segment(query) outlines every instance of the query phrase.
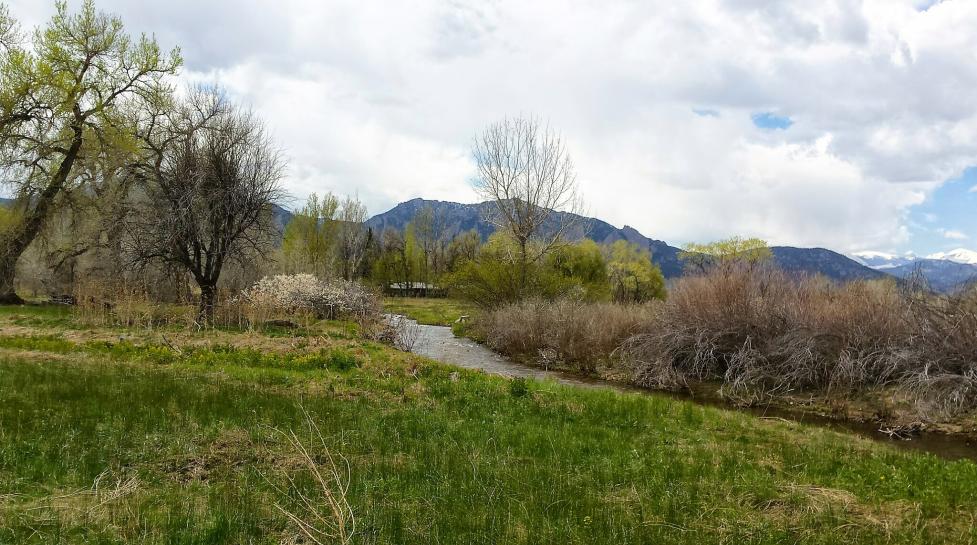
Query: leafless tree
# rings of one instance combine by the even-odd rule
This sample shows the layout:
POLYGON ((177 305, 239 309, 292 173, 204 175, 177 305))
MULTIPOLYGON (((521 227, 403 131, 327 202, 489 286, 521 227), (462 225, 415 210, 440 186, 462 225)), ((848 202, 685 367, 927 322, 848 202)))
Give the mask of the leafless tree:
POLYGON ((450 240, 448 233, 447 217, 443 210, 436 210, 429 205, 421 209, 415 216, 411 223, 414 230, 414 234, 423 254, 421 278, 424 282, 432 282, 432 275, 436 279, 445 272, 447 256, 447 250, 450 240))
POLYGON ((525 289, 529 265, 539 259, 561 243, 570 230, 580 222, 581 202, 579 196, 574 167, 561 136, 535 118, 520 117, 505 120, 490 126, 476 138, 473 148, 477 171, 474 187, 481 197, 494 203, 491 214, 485 219, 514 239, 520 252, 517 256, 521 289, 525 289))
POLYGON ((283 196, 280 183, 284 170, 284 160, 255 114, 229 103, 220 91, 212 89, 196 89, 171 113, 162 110, 144 123, 143 144, 147 157, 138 169, 145 183, 129 221, 130 250, 137 263, 163 262, 179 265, 188 271, 200 289, 200 318, 205 324, 212 321, 217 287, 222 270, 229 261, 239 261, 267 251, 276 232, 270 207, 283 196))
POLYGON ((339 224, 337 249, 340 270, 344 279, 352 280, 359 270, 369 244, 369 232, 365 225, 367 217, 367 209, 356 197, 347 197, 343 202, 338 217, 339 224))

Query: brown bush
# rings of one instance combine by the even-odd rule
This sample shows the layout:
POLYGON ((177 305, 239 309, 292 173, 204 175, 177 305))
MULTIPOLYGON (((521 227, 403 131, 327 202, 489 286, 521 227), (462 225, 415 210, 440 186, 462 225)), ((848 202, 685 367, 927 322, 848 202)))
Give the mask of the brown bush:
POLYGON ((538 364, 572 368, 584 372, 593 372, 601 364, 610 363, 614 352, 624 341, 642 329, 642 325, 651 315, 648 306, 605 303, 586 303, 568 299, 555 301, 532 300, 512 304, 485 313, 479 317, 475 327, 477 335, 485 340, 488 346, 508 356, 538 364))
POLYGON ((793 278, 774 268, 743 268, 724 269, 678 280, 672 288, 668 301, 659 306, 643 331, 627 340, 621 352, 637 384, 654 387, 678 387, 701 381, 720 381, 724 395, 747 401, 801 392, 844 395, 879 387, 896 386, 913 394, 922 408, 942 415, 972 409, 977 398, 977 297, 971 294, 948 298, 901 288, 893 281, 871 281, 836 284, 820 278, 793 278))

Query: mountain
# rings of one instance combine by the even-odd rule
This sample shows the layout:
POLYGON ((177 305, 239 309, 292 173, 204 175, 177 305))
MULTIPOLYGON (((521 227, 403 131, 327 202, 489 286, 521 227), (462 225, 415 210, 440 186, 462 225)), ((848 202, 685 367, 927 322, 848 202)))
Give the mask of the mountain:
POLYGON ((960 248, 947 252, 941 252, 933 254, 927 256, 927 259, 940 260, 944 260, 964 264, 977 265, 977 252, 961 248, 960 248))
POLYGON ((821 248, 772 247, 771 251, 779 267, 788 272, 807 274, 818 273, 835 280, 844 281, 880 279, 889 276, 884 272, 871 268, 837 252, 821 248))
POLYGON ((885 272, 904 279, 919 273, 927 282, 930 288, 938 292, 949 293, 971 284, 977 279, 977 265, 953 261, 946 259, 938 259, 920 258, 910 263, 889 269, 885 272))
POLYGON ((880 252, 859 252, 852 255, 854 259, 874 269, 905 279, 916 273, 921 274, 932 289, 944 293, 950 292, 973 282, 977 277, 977 252, 960 248, 952 251, 931 254, 923 258, 909 254, 902 256, 880 252))
MULTIPOLYGON (((399 204, 390 210, 369 219, 366 224, 377 233, 389 228, 402 231, 418 212, 429 206, 445 220, 449 237, 474 228, 484 240, 495 230, 494 226, 482 219, 494 204, 490 203, 468 204, 428 200, 418 198, 399 204)), ((884 273, 872 269, 836 252, 820 248, 806 249, 789 247, 773 247, 772 251, 779 266, 790 272, 809 274, 821 274, 836 280, 872 279, 886 277, 884 273)), ((650 251, 653 260, 661 269, 666 279, 683 275, 683 265, 679 258, 681 250, 660 240, 649 238, 630 226, 618 228, 600 219, 578 216, 580 228, 568 235, 574 240, 586 237, 603 244, 626 240, 650 251)))
POLYGON ((294 216, 292 212, 276 204, 272 204, 272 214, 275 225, 279 232, 279 233, 284 234, 284 229, 294 216))
POLYGON ((912 263, 917 258, 913 255, 909 254, 902 256, 883 252, 865 251, 853 253, 851 257, 856 261, 864 265, 877 270, 885 270, 898 267, 912 263))

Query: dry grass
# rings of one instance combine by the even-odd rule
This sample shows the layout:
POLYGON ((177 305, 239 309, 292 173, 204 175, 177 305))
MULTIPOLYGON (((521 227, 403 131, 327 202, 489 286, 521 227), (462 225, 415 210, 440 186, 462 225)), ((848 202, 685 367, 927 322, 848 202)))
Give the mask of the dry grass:
POLYGON ((356 528, 356 519, 347 497, 351 473, 350 462, 341 456, 334 456, 328 447, 321 431, 309 414, 305 412, 309 438, 305 442, 293 431, 275 430, 285 441, 299 461, 300 471, 283 469, 278 472, 287 486, 272 485, 281 497, 274 507, 290 522, 291 531, 283 537, 282 544, 314 543, 318 545, 352 543, 356 528), (298 472, 303 472, 313 486, 306 486, 299 481, 298 472))

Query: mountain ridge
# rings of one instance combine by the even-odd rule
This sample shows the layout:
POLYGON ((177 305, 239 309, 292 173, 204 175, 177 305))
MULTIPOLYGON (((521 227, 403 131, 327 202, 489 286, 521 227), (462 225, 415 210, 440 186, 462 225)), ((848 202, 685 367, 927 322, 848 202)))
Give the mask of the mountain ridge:
MULTIPOLYGON (((398 204, 389 210, 372 217, 365 223, 377 233, 389 228, 403 231, 416 214, 427 206, 431 206, 437 214, 443 214, 449 235, 452 236, 475 228, 484 241, 496 228, 484 220, 484 212, 495 205, 491 202, 469 204, 416 198, 398 204)), ((787 246, 777 246, 771 248, 775 260, 780 267, 789 272, 800 274, 821 274, 836 280, 875 279, 889 277, 886 273, 865 266, 838 252, 823 248, 798 248, 787 246)), ((580 226, 567 237, 574 241, 586 237, 603 244, 626 240, 650 251, 653 262, 659 266, 665 278, 673 278, 683 275, 684 268, 679 256, 682 250, 663 241, 648 237, 629 225, 618 228, 598 218, 578 216, 580 226)))

